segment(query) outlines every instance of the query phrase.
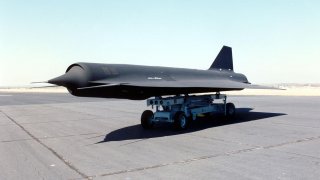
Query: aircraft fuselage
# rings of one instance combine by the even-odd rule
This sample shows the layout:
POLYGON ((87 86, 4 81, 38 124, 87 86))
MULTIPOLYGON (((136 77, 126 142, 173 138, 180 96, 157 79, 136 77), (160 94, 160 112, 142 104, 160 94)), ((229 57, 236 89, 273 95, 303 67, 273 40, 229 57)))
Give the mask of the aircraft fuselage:
POLYGON ((202 70, 178 68, 151 66, 130 65, 118 64, 107 64, 85 63, 76 63, 68 67, 66 74, 50 80, 47 82, 59 85, 64 86, 68 89, 70 93, 76 96, 92 97, 115 98, 141 100, 156 96, 186 94, 227 91, 234 90, 240 90, 244 88, 230 88, 221 86, 217 88, 212 86, 212 84, 205 85, 201 84, 197 85, 198 82, 204 82, 208 80, 217 80, 223 84, 223 81, 231 81, 244 83, 248 83, 247 79, 243 74, 235 73, 231 70, 219 69, 202 70), (194 82, 192 86, 185 85, 190 82, 194 82))

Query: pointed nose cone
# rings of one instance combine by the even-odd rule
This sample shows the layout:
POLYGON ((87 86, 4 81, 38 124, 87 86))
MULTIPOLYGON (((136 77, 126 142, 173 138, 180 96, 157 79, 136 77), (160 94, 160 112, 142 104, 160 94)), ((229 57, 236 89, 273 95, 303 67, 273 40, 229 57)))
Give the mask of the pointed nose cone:
POLYGON ((48 83, 54 84, 60 86, 67 86, 69 84, 74 84, 75 79, 71 77, 67 72, 66 74, 59 76, 55 78, 49 80, 48 83))
POLYGON ((48 83, 54 84, 59 86, 63 86, 69 88, 77 88, 86 86, 88 83, 88 73, 81 67, 76 65, 72 67, 64 74, 55 78, 49 80, 48 83))

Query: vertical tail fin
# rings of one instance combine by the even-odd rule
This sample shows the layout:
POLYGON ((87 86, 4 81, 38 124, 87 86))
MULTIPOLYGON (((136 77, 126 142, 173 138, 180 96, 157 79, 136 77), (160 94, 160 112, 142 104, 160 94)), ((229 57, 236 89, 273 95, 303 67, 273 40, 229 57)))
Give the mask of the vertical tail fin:
POLYGON ((232 52, 232 48, 227 46, 223 46, 219 53, 215 59, 213 63, 209 69, 209 70, 214 69, 220 69, 229 70, 233 71, 233 63, 232 52))

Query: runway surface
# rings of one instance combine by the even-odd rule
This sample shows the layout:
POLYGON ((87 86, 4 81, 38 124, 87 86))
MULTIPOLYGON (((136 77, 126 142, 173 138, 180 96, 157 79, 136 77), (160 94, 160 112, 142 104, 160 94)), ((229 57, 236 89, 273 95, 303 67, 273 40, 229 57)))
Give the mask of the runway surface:
POLYGON ((40 93, 0 93, 0 179, 238 179, 320 179, 320 97, 247 96, 231 96, 228 100, 234 102, 237 108, 237 118, 231 122, 226 122, 216 119, 196 121, 188 131, 175 131, 168 125, 162 125, 152 130, 143 130, 140 126, 140 116, 143 110, 147 109, 145 101, 134 101, 109 99, 77 98, 68 94, 40 93))

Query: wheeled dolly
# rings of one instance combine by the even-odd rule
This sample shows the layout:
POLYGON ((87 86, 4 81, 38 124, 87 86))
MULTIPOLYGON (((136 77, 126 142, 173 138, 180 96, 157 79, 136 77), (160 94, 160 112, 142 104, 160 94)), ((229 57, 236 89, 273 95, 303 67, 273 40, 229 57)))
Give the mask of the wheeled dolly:
POLYGON ((227 96, 224 94, 216 93, 216 94, 192 96, 187 95, 181 96, 181 95, 170 97, 163 98, 161 97, 156 97, 152 99, 147 99, 147 106, 152 106, 152 110, 155 106, 156 111, 146 110, 142 113, 141 118, 141 124, 143 128, 148 129, 152 128, 156 122, 167 122, 172 123, 176 129, 186 129, 189 125, 191 121, 196 120, 198 116, 205 114, 218 113, 223 115, 228 118, 235 116, 236 109, 233 103, 227 103, 227 96), (222 103, 214 103, 215 100, 222 100, 222 103))

